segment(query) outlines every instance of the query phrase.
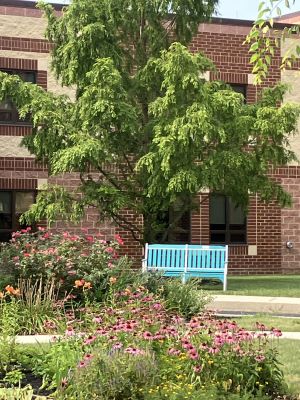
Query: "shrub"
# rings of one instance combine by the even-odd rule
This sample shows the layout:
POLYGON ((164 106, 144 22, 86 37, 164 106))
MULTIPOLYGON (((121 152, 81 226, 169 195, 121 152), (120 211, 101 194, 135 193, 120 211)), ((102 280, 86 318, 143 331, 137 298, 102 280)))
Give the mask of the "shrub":
POLYGON ((74 280, 76 288, 84 287, 87 291, 92 288, 96 289, 95 291, 100 298, 105 294, 109 285, 109 278, 115 275, 114 270, 126 269, 130 269, 131 265, 129 261, 126 257, 119 258, 117 253, 118 249, 122 242, 120 237, 116 236, 115 240, 109 243, 96 236, 91 236, 83 233, 79 235, 73 235, 67 232, 61 233, 54 233, 40 229, 37 233, 31 233, 29 229, 19 232, 15 232, 10 243, 3 244, 0 253, 0 270, 8 271, 13 277, 11 284, 16 284, 19 278, 37 280, 41 278, 45 280, 54 279, 58 282, 61 282, 63 290, 69 292, 74 288, 74 280))
POLYGON ((170 310, 175 311, 187 318, 189 318, 193 315, 199 314, 200 312, 204 311, 205 306, 210 302, 211 298, 207 293, 197 288, 197 284, 195 281, 189 280, 186 284, 182 284, 181 279, 164 279, 160 291, 161 295, 165 301, 166 307, 170 310))

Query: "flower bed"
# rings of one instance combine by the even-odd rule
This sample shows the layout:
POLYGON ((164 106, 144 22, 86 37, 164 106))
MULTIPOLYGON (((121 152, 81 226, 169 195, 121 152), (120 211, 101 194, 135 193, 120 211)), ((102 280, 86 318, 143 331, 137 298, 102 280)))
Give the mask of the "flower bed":
POLYGON ((179 280, 163 280, 160 276, 146 275, 130 270, 128 260, 117 256, 117 249, 121 242, 121 237, 112 243, 105 243, 99 238, 91 238, 84 234, 80 236, 62 235, 49 235, 44 230, 32 235, 28 232, 14 236, 13 242, 5 247, 0 256, 0 264, 5 264, 12 272, 13 281, 5 287, 0 296, 0 386, 13 387, 29 383, 28 379, 40 379, 51 398, 62 399, 138 400, 185 399, 242 400, 261 399, 275 399, 286 391, 283 376, 279 367, 274 342, 281 332, 274 328, 269 335, 264 326, 258 326, 260 333, 252 333, 240 327, 233 321, 220 321, 212 315, 203 313, 203 307, 207 300, 195 287, 193 283, 182 285, 179 280), (63 333, 63 337, 58 338, 44 351, 20 349, 15 342, 15 334, 24 332, 39 333, 63 333))

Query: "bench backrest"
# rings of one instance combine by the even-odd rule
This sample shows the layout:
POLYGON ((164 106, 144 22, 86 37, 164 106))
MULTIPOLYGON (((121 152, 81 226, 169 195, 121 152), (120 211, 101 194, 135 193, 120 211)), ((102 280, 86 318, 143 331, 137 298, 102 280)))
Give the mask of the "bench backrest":
POLYGON ((227 246, 213 245, 180 245, 158 244, 152 244, 150 245, 146 245, 145 254, 145 263, 147 267, 177 270, 182 271, 185 269, 189 270, 204 269, 217 270, 217 271, 226 269, 227 259, 228 255, 227 246))

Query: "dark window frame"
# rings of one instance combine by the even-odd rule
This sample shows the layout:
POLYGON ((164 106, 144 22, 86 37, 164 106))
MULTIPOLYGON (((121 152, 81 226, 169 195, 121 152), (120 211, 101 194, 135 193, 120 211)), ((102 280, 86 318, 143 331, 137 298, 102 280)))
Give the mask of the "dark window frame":
POLYGON ((11 193, 11 209, 12 223, 12 227, 9 229, 4 228, 0 228, 0 233, 5 233, 10 235, 14 232, 17 231, 19 226, 18 221, 18 215, 16 212, 16 193, 21 193, 19 192, 26 193, 32 193, 34 202, 35 202, 37 194, 37 190, 29 189, 0 189, 0 193, 7 192, 11 193))
MULTIPOLYGON (((220 194, 216 195, 224 197, 225 201, 225 229, 218 229, 212 228, 211 220, 212 212, 212 208, 210 205, 209 212, 209 220, 210 244, 218 244, 239 245, 243 245, 247 244, 247 233, 248 235, 247 224, 248 220, 246 214, 244 220, 244 227, 241 229, 230 229, 230 197, 220 194), (231 234, 239 234, 244 235, 245 240, 241 241, 231 241, 231 234), (212 234, 221 234, 225 235, 225 241, 218 241, 212 240, 212 234)), ((210 203, 211 201, 211 197, 215 194, 210 194, 210 203)))
MULTIPOLYGON (((9 111, 11 115, 11 119, 1 119, 1 110, 0 113, 0 125, 22 125, 31 126, 32 124, 30 120, 24 119, 20 119, 18 111, 14 105, 12 103, 12 106, 11 111, 9 111)), ((24 79, 25 82, 31 82, 35 84, 36 84, 37 80, 37 71, 33 70, 22 69, 0 68, 0 71, 6 73, 19 76, 21 78, 25 76, 25 74, 32 74, 33 78, 34 79, 27 81, 29 80, 24 79)), ((7 101, 11 101, 8 98, 7 101)))

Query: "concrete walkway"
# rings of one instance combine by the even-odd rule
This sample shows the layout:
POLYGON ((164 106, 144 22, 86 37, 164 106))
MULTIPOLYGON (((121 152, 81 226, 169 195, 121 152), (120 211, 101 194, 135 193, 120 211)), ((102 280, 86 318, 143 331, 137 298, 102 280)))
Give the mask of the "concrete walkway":
POLYGON ((209 309, 218 312, 216 313, 226 312, 239 313, 243 312, 252 313, 265 313, 289 316, 300 316, 300 298, 280 297, 247 296, 220 295, 216 295, 211 303, 206 307, 209 309))
MULTIPOLYGON (((29 344, 33 345, 40 344, 38 345, 48 344, 52 342, 53 342, 53 336, 49 335, 31 335, 29 336, 17 336, 16 341, 19 344, 29 344)), ((300 340, 300 332, 284 332, 280 338, 281 339, 287 339, 300 340)))

